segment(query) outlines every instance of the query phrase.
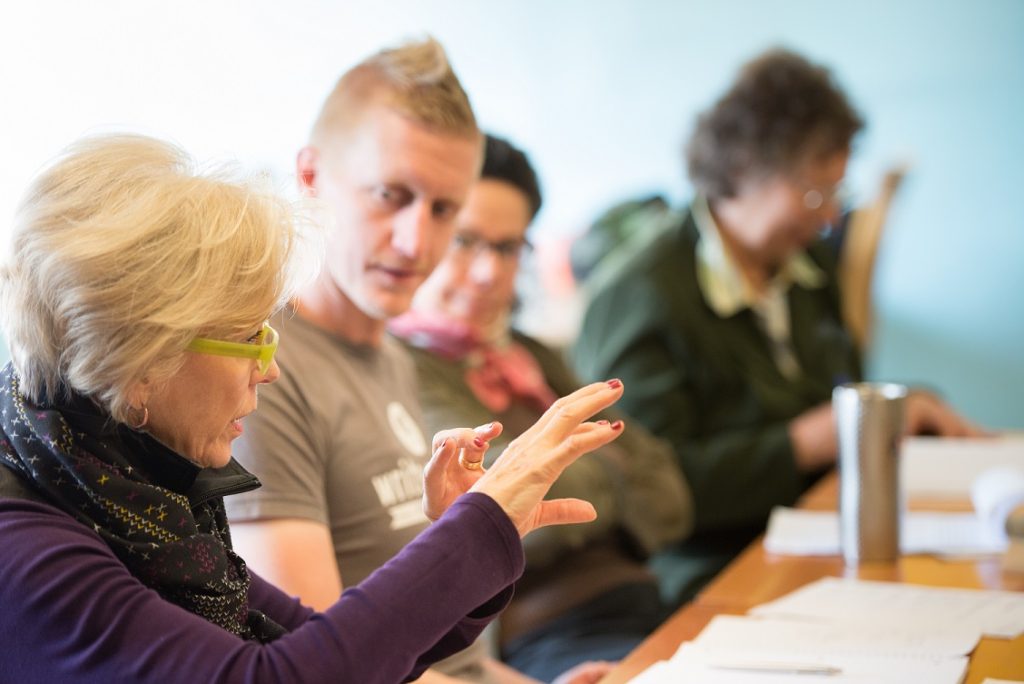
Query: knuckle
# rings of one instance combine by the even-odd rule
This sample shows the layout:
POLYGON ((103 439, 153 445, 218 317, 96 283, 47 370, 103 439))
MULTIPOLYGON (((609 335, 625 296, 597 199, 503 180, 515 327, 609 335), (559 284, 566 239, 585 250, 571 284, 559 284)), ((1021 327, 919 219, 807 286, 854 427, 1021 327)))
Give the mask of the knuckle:
POLYGON ((584 446, 581 436, 577 434, 573 434, 566 438, 563 443, 566 449, 573 453, 583 450, 584 446))
POLYGON ((568 422, 574 421, 579 422, 578 413, 570 406, 564 405, 559 408, 556 415, 561 420, 568 422))

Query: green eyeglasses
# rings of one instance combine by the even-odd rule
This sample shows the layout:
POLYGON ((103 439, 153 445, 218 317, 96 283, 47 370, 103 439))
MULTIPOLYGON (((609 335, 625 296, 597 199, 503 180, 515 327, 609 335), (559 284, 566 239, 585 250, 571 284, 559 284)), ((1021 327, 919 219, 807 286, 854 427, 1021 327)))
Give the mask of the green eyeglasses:
POLYGON ((278 333, 265 321, 263 325, 250 342, 239 343, 203 338, 194 338, 186 349, 195 352, 221 356, 256 359, 260 373, 265 374, 269 369, 278 346, 278 333))

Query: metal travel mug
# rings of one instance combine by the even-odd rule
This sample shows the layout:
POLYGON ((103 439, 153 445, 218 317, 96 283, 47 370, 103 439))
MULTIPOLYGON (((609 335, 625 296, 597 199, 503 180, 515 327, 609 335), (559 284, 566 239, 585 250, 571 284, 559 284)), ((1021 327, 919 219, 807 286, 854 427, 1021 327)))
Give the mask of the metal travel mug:
POLYGON ((907 386, 888 383, 850 383, 834 388, 832 402, 838 437, 840 488, 840 539, 843 556, 849 566, 862 562, 892 562, 900 556, 900 534, 899 453, 904 420, 907 386))

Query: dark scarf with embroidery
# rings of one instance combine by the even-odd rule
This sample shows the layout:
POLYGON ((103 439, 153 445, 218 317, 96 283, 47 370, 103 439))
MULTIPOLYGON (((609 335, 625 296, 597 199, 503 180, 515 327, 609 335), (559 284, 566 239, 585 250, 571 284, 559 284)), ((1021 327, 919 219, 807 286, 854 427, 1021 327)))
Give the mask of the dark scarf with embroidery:
POLYGON ((84 396, 74 396, 68 403, 34 405, 19 392, 19 380, 10 363, 0 371, 0 463, 14 470, 30 487, 50 503, 96 531, 135 577, 169 601, 247 640, 270 641, 285 631, 260 612, 248 609, 249 576, 244 562, 232 551, 222 499, 223 489, 253 489, 259 482, 237 467, 244 476, 218 476, 216 472, 202 470, 149 436, 115 423, 84 396))

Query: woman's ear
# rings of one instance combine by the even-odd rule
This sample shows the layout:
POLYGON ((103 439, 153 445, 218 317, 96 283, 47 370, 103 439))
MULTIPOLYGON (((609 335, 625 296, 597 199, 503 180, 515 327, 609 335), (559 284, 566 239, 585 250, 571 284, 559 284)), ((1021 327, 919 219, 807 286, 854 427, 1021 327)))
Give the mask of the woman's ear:
POLYGON ((149 421, 149 410, 148 405, 152 392, 151 384, 145 379, 134 384, 128 392, 128 403, 125 413, 126 423, 135 430, 143 430, 149 421))
POLYGON ((130 387, 127 394, 129 409, 137 410, 141 411, 148 404, 153 392, 153 383, 146 377, 133 383, 130 387))

